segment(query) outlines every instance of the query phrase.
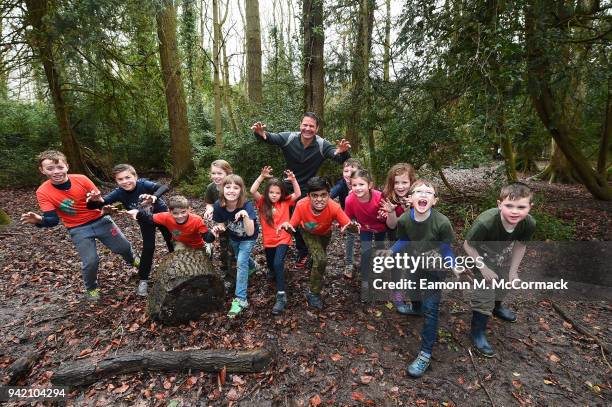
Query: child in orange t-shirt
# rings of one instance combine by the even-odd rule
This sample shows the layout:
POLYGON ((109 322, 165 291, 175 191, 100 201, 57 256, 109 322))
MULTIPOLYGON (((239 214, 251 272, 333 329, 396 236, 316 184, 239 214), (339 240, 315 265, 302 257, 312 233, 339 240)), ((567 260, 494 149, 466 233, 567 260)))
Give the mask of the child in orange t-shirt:
POLYGON ((134 209, 127 211, 134 219, 147 222, 166 227, 170 232, 173 238, 175 251, 188 248, 197 249, 207 248, 207 253, 210 257, 211 251, 207 244, 213 242, 215 236, 208 229, 201 217, 191 212, 192 209, 187 198, 180 195, 169 197, 167 204, 170 212, 163 212, 151 214, 143 210, 134 209))
POLYGON ((261 171, 260 176, 255 180, 250 189, 259 211, 260 222, 262 230, 264 250, 269 271, 268 276, 270 280, 276 279, 276 300, 271 313, 278 316, 285 308, 287 301, 285 287, 284 264, 287 250, 292 240, 291 236, 288 232, 283 230, 277 234, 276 229, 290 218, 290 208, 301 195, 301 191, 295 176, 292 171, 286 170, 285 175, 292 184, 294 192, 288 196, 284 182, 277 178, 272 178, 272 167, 266 165, 261 171), (262 196, 257 190, 264 179, 269 179, 262 196))
POLYGON ((99 261, 96 249, 96 239, 100 241, 114 253, 121 255, 129 265, 134 265, 135 261, 131 245, 111 218, 98 209, 87 209, 87 195, 100 193, 91 180, 83 174, 68 174, 68 165, 66 157, 63 153, 53 150, 48 150, 38 155, 40 172, 49 178, 36 190, 36 196, 43 215, 30 212, 21 215, 21 219, 24 224, 33 224, 39 227, 54 227, 61 221, 67 229, 81 259, 82 274, 86 291, 86 299, 95 302, 100 298, 100 292, 97 286, 97 276, 99 261))
POLYGON ((282 223, 277 230, 279 234, 281 229, 295 231, 298 226, 310 253, 312 257, 313 263, 310 278, 310 291, 307 295, 309 306, 322 310, 323 304, 320 295, 327 259, 326 250, 331 237, 331 228, 334 221, 340 223, 342 233, 349 227, 358 230, 358 225, 350 221, 338 203, 330 199, 330 185, 323 177, 313 177, 307 182, 308 196, 298 202, 290 221, 282 223))

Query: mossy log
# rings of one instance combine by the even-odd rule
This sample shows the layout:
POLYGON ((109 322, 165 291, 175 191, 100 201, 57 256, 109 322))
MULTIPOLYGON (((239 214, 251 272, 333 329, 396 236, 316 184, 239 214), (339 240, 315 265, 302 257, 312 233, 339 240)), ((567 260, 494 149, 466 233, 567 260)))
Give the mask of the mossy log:
POLYGON ((187 250, 178 250, 168 255, 162 262, 153 275, 148 301, 148 312, 151 319, 159 321, 167 325, 175 325, 198 319, 204 313, 219 310, 223 304, 225 291, 222 272, 214 268, 211 261, 202 250, 185 249, 187 250))

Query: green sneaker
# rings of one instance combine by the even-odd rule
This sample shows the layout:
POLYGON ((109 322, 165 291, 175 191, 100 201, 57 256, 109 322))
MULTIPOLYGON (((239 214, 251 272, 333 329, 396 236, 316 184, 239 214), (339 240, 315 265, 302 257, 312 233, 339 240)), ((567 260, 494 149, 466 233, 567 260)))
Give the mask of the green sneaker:
POLYGON ((96 289, 87 290, 85 296, 87 300, 93 302, 97 302, 100 298, 100 291, 98 288, 94 288, 96 289))
POLYGON ((140 265, 140 258, 139 256, 135 256, 132 264, 134 266, 132 267, 138 268, 140 265))
POLYGON ((248 303, 246 300, 238 299, 240 298, 235 298, 232 302, 231 307, 227 315, 228 315, 229 318, 233 318, 239 314, 240 312, 248 307, 248 303))

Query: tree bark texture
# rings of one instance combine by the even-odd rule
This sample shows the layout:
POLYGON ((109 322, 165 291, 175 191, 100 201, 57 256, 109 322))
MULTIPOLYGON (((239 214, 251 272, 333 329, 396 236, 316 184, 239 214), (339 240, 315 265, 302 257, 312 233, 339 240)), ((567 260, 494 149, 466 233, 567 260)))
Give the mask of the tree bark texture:
POLYGON ((147 371, 181 372, 194 371, 217 372, 225 368, 228 373, 246 373, 261 372, 270 364, 271 354, 266 348, 246 351, 228 350, 201 350, 160 352, 148 351, 111 356, 96 362, 86 360, 67 362, 61 365, 52 377, 51 382, 56 386, 86 386, 94 383, 102 379, 128 373, 147 371))
POLYGON ((257 106, 262 103, 262 56, 261 35, 259 5, 259 0, 245 0, 246 25, 245 29, 246 33, 246 52, 247 90, 248 98, 251 103, 257 106))
POLYGON ((202 250, 185 249, 187 250, 178 250, 166 256, 153 275, 148 301, 148 312, 150 317, 167 325, 175 325, 198 319, 204 313, 218 310, 223 305, 225 290, 223 282, 223 276, 219 270, 214 268, 210 260, 202 250))
POLYGON ((565 104, 564 98, 558 98, 553 89, 554 73, 554 62, 550 60, 554 54, 556 45, 554 39, 548 38, 552 35, 551 31, 557 26, 557 17, 554 13, 557 8, 552 6, 548 1, 540 0, 530 0, 525 9, 525 33, 527 52, 527 71, 529 92, 535 108, 542 122, 574 169, 578 177, 595 198, 603 200, 612 200, 612 190, 607 183, 606 179, 596 172, 572 138, 576 136, 572 131, 572 125, 563 108, 565 104))
POLYGON ((162 10, 156 15, 161 68, 165 91, 171 142, 172 175, 174 179, 179 179, 193 171, 194 167, 192 159, 192 148, 189 133, 187 110, 181 72, 181 66, 178 54, 176 31, 176 9, 172 0, 162 0, 162 10))
POLYGON ((219 12, 219 0, 212 0, 213 14, 213 48, 212 52, 213 68, 213 84, 214 106, 214 113, 215 135, 216 145, 219 149, 223 148, 221 109, 221 95, 220 72, 220 62, 219 60, 221 47, 221 26, 219 12))
POLYGON ((388 83, 390 79, 390 53, 391 43, 390 39, 391 27, 391 0, 385 0, 386 9, 385 24, 384 50, 383 59, 383 80, 388 83))
POLYGON ((304 98, 304 111, 315 112, 321 121, 319 129, 319 135, 323 138, 323 132, 324 106, 324 38, 323 15, 323 0, 303 0, 303 24, 304 46, 303 52, 304 98))
POLYGON ((43 66, 60 132, 62 150, 68 160, 73 173, 89 174, 79 144, 76 139, 70 119, 70 108, 62 89, 62 80, 60 67, 56 59, 55 44, 48 25, 48 21, 53 9, 53 2, 48 0, 26 0, 27 15, 26 20, 33 29, 28 38, 31 47, 43 66))

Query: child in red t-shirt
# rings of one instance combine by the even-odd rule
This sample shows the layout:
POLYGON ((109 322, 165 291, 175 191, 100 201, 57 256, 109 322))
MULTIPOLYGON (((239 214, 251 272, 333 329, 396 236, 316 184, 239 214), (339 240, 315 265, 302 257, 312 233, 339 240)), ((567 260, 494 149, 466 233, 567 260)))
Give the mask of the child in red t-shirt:
POLYGON ((373 189, 373 179, 369 172, 365 170, 357 170, 351 174, 350 178, 351 184, 351 190, 345 202, 345 212, 349 219, 354 219, 360 224, 360 230, 359 235, 361 244, 360 249, 361 254, 360 267, 361 288, 360 293, 360 298, 363 303, 369 299, 369 288, 370 272, 372 268, 371 261, 374 250, 382 249, 385 238, 387 227, 385 218, 379 215, 380 206, 382 198, 382 194, 380 191, 373 189))
POLYGON ((283 229, 278 235, 276 229, 283 223, 288 221, 290 217, 290 207, 294 206, 296 200, 301 196, 301 191, 295 176, 292 171, 286 170, 285 175, 292 184, 294 192, 288 196, 285 185, 279 178, 272 178, 272 167, 266 165, 261 171, 260 176, 255 180, 250 189, 259 211, 259 215, 262 232, 264 249, 266 256, 267 265, 269 269, 268 276, 269 280, 276 280, 276 300, 271 313, 278 316, 285 308, 287 301, 285 286, 284 264, 287 250, 292 240, 291 235, 283 229), (264 179, 269 179, 262 195, 257 191, 264 179))
POLYGON ((323 277, 327 262, 326 250, 331 237, 331 228, 334 221, 340 223, 342 233, 349 227, 358 230, 358 225, 350 221, 338 203, 330 199, 330 185, 323 177, 313 177, 307 182, 308 196, 297 203, 295 210, 289 222, 285 222, 278 227, 277 233, 284 229, 295 232, 298 226, 310 253, 313 263, 310 278, 310 290, 307 296, 309 306, 322 310, 323 304, 320 295, 323 277))
POLYGON ((100 294, 97 284, 97 276, 99 261, 96 248, 96 239, 98 239, 114 253, 121 255, 129 265, 134 265, 135 261, 131 245, 111 218, 98 209, 87 209, 87 198, 89 194, 99 194, 98 189, 88 177, 78 174, 68 174, 68 165, 66 157, 62 152, 52 150, 42 152, 38 157, 40 172, 48 178, 36 191, 37 200, 44 215, 29 212, 21 215, 21 219, 24 224, 33 224, 39 227, 54 227, 61 221, 67 229, 81 259, 82 274, 86 291, 86 298, 91 301, 98 301, 100 294))
POLYGON ((127 211, 134 219, 147 222, 166 227, 170 232, 174 241, 174 246, 175 250, 188 249, 202 249, 206 247, 207 254, 210 256, 211 252, 209 244, 214 240, 214 235, 209 230, 201 217, 193 213, 189 201, 185 196, 177 195, 169 198, 167 204, 170 212, 162 212, 152 214, 141 209, 135 209, 127 211))

